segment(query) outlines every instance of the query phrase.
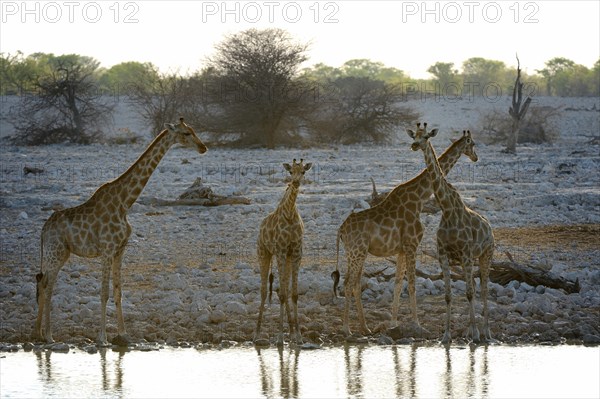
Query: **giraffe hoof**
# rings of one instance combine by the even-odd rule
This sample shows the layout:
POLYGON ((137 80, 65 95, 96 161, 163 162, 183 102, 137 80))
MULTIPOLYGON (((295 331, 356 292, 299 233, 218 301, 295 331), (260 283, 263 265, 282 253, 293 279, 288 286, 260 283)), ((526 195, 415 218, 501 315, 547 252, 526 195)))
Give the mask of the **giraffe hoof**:
POLYGON ((264 338, 259 338, 254 340, 254 345, 257 347, 268 347, 270 346, 270 342, 268 339, 264 338))
POLYGON ((470 342, 476 343, 476 344, 480 342, 480 335, 479 330, 475 327, 476 328, 471 328, 468 330, 467 339, 469 339, 472 341, 470 342))
POLYGON ((430 336, 431 334, 431 332, 417 323, 416 323, 412 326, 413 328, 415 337, 424 338, 426 338, 430 336))
POLYGON ((114 345, 121 347, 125 347, 130 346, 128 345, 132 343, 132 338, 127 335, 117 335, 111 340, 111 344, 114 345))
POLYGON ((451 343, 452 339, 451 338, 451 334, 448 332, 446 332, 443 336, 441 340, 441 344, 447 345, 451 343))
POLYGON ((361 334, 365 336, 369 336, 372 335, 372 331, 367 327, 363 327, 362 329, 361 327, 361 334))
POLYGON ((46 342, 44 335, 42 333, 34 331, 31 335, 31 340, 34 342, 46 342))

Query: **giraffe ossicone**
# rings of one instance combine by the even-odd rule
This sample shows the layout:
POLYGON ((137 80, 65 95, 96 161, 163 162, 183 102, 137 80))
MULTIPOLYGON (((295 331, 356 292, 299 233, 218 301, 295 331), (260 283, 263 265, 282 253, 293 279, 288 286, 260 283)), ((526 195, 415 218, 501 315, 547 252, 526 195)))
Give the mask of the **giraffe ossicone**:
POLYGON ((208 150, 191 127, 181 118, 179 124, 165 124, 166 129, 157 136, 139 158, 119 177, 100 186, 88 200, 79 206, 54 212, 45 223, 42 229, 40 258, 41 270, 36 276, 36 298, 39 305, 32 338, 53 342, 51 326, 51 302, 53 290, 59 272, 71 254, 87 258, 102 258, 102 269, 100 323, 97 341, 101 345, 107 345, 106 326, 106 307, 109 295, 109 284, 112 273, 113 287, 113 298, 116 305, 118 336, 127 340, 122 311, 121 294, 121 269, 122 257, 131 232, 131 227, 127 219, 127 212, 139 196, 157 166, 170 147, 177 143, 203 154, 208 150))

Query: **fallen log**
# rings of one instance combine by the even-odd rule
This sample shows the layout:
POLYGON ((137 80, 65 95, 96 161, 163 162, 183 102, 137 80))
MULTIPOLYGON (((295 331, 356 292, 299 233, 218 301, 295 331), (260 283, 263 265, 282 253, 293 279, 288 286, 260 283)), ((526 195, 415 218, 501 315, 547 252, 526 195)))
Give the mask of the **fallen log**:
POLYGON ((248 205, 251 203, 250 199, 245 197, 231 196, 230 197, 213 195, 209 198, 194 198, 188 199, 166 200, 155 198, 150 198, 142 201, 142 203, 155 206, 211 206, 232 205, 237 204, 248 205))
MULTIPOLYGON (((508 261, 496 261, 491 263, 489 277, 490 281, 501 285, 505 285, 514 280, 526 283, 534 287, 540 285, 551 288, 561 289, 567 293, 577 293, 581 290, 579 280, 573 281, 546 270, 530 265, 521 264, 516 262, 511 255, 507 252, 508 261)), ((437 274, 429 274, 417 269, 415 274, 420 277, 427 278, 431 280, 443 280, 443 275, 441 272, 437 274)), ((459 267, 453 266, 451 269, 451 280, 464 280, 464 275, 459 267)), ((479 269, 474 269, 473 277, 480 277, 479 269)), ((423 253, 437 259, 437 255, 427 251, 423 253)), ((386 258, 390 262, 396 265, 396 259, 386 258)), ((391 275, 388 279, 392 279, 391 275)), ((384 272, 381 269, 380 273, 384 272)))
POLYGON ((211 188, 203 185, 202 180, 199 176, 191 186, 187 189, 175 200, 165 200, 156 198, 142 199, 139 201, 142 203, 157 206, 210 206, 233 205, 237 204, 248 205, 251 203, 250 198, 239 196, 225 196, 214 194, 211 188))

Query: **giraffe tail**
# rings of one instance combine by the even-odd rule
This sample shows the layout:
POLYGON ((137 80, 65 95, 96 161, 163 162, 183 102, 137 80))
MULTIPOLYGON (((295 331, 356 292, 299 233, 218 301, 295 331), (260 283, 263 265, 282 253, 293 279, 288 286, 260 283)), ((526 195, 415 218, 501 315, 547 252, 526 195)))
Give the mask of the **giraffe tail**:
POLYGON ((340 278, 339 267, 339 247, 341 231, 341 228, 340 228, 337 235, 336 240, 336 270, 331 273, 331 277, 333 281, 333 298, 338 298, 337 291, 339 283, 340 278))
POLYGON ((269 296, 268 294, 269 305, 271 305, 272 301, 272 296, 273 286, 274 276, 272 272, 269 275, 269 296))

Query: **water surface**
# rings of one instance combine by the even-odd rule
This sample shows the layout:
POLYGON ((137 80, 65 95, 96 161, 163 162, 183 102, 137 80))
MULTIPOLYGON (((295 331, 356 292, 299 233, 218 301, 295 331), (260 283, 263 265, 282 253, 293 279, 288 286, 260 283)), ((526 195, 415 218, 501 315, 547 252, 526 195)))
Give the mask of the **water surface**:
POLYGON ((398 397, 435 398, 439 397, 540 398, 600 398, 600 348, 577 346, 449 346, 351 346, 302 351, 286 347, 261 349, 242 347, 218 350, 167 348, 152 352, 103 350, 93 355, 76 350, 69 353, 29 352, 3 353, 0 362, 0 397, 139 397, 150 398, 179 397, 238 397, 243 398, 270 397, 363 397, 367 398, 398 397))

